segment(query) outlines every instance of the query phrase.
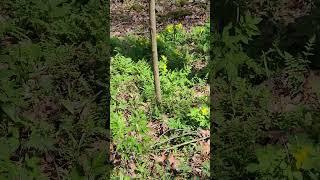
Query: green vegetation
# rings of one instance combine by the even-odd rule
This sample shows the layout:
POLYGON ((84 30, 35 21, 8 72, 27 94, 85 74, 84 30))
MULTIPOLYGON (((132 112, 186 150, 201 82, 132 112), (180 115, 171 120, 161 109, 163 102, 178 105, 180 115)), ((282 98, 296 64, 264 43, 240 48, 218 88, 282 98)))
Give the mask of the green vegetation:
MULTIPOLYGON (((159 29, 164 29, 157 35, 162 100, 160 104, 156 103, 154 89, 150 43, 148 37, 128 34, 122 37, 109 37, 108 5, 96 0, 0 0, 0 179, 174 179, 234 179, 317 180, 320 176, 320 76, 319 68, 320 46, 320 3, 284 0, 279 3, 275 1, 237 1, 241 7, 237 9, 234 4, 230 4, 229 10, 220 9, 224 19, 222 33, 209 35, 209 25, 186 28, 180 24, 172 24, 162 27, 168 20, 187 19, 184 23, 189 27, 195 20, 208 17, 200 7, 192 9, 188 0, 174 1, 173 12, 166 12, 170 2, 164 2, 157 7, 158 16, 162 21, 159 29), (112 143, 110 143, 107 118, 110 114, 112 143), (111 77, 110 100, 108 96, 109 65, 111 77), (209 58, 210 40, 212 40, 212 54, 209 58), (209 103, 209 79, 212 103, 209 103), (108 178, 111 166, 107 159, 111 160, 113 170, 108 178), (111 43, 111 64, 109 64, 110 50, 111 43), (112 106, 109 114, 109 102, 112 106), (209 153, 212 158, 209 165, 209 153), (212 137, 210 141, 210 124, 212 137), (228 24, 229 20, 236 23, 228 24), (245 14, 248 9, 251 13, 245 14)), ((128 15, 126 9, 119 9, 115 16, 123 17, 127 22, 139 24, 145 18, 136 18, 134 13, 128 15)), ((133 0, 124 2, 136 13, 145 13, 145 4, 133 0)), ((131 30, 125 25, 122 29, 131 30)))
POLYGON ((313 142, 308 138, 302 135, 298 136, 298 137, 290 139, 285 148, 276 145, 272 146, 268 146, 256 149, 256 156, 259 163, 253 163, 249 164, 246 168, 248 172, 255 174, 261 179, 309 179, 316 180, 320 176, 319 171, 320 167, 319 158, 320 149, 319 145, 313 142))
POLYGON ((111 126, 114 152, 112 160, 116 165, 113 171, 113 179, 135 177, 139 179, 147 179, 151 177, 158 179, 177 177, 186 179, 197 176, 208 179, 209 171, 209 159, 208 152, 202 152, 208 149, 209 144, 207 141, 189 142, 193 140, 207 137, 209 132, 209 117, 208 92, 206 92, 208 74, 206 68, 197 69, 194 64, 205 64, 208 54, 209 26, 195 27, 187 32, 181 24, 175 25, 171 24, 163 31, 158 34, 159 65, 162 96, 162 104, 157 107, 155 98, 151 60, 151 49, 149 40, 145 37, 129 35, 125 37, 112 39, 114 54, 111 61, 111 126), (170 149, 176 145, 178 147, 170 149), (201 170, 196 172, 196 168, 201 170))
MULTIPOLYGON (((256 15, 248 14, 241 17, 239 23, 226 25, 221 34, 213 33, 212 62, 210 66, 211 73, 212 112, 213 130, 212 145, 213 152, 212 167, 213 171, 211 175, 213 179, 291 179, 320 179, 319 128, 320 90, 318 85, 320 82, 318 70, 312 65, 311 61, 319 50, 319 38, 316 33, 311 33, 304 37, 303 46, 287 48, 283 46, 283 39, 275 34, 269 37, 265 37, 264 28, 270 28, 265 25, 267 20, 256 15), (264 43, 273 38, 273 43, 264 43)), ((298 33, 305 34, 304 30, 298 33)), ((278 31, 284 30, 278 27, 278 31)))
POLYGON ((40 0, 0 0, 0 7, 0 157, 0 179, 91 179, 95 178, 107 179, 108 170, 106 165, 107 157, 106 150, 107 146, 106 116, 107 101, 106 97, 107 89, 108 50, 107 22, 106 15, 108 6, 95 0, 81 1, 55 0, 44 1, 40 0))

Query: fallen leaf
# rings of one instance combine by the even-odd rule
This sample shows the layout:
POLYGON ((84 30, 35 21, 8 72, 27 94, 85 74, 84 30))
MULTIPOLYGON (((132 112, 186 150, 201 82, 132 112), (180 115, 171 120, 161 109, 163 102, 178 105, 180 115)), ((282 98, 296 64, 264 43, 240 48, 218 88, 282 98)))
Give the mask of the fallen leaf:
POLYGON ((162 164, 163 164, 166 159, 166 156, 164 151, 161 156, 157 156, 153 155, 153 160, 154 158, 155 162, 162 164))
POLYGON ((210 136, 210 131, 209 130, 205 130, 201 129, 200 132, 201 137, 206 137, 210 136))
POLYGON ((192 158, 191 164, 190 164, 193 169, 201 166, 202 162, 202 158, 200 157, 203 157, 199 154, 195 154, 192 158))
POLYGON ((135 173, 136 167, 135 163, 132 161, 130 161, 128 165, 129 167, 129 172, 133 178, 134 177, 137 175, 135 173))
POLYGON ((130 164, 129 162, 129 167, 131 170, 135 170, 136 168, 135 164, 132 162, 130 164))
POLYGON ((202 171, 202 170, 198 168, 194 168, 194 171, 198 173, 201 173, 202 171))
POLYGON ((136 136, 136 132, 135 131, 131 131, 127 133, 129 134, 127 135, 132 136, 136 136))
POLYGON ((210 152, 210 142, 209 141, 207 142, 199 142, 201 147, 201 155, 208 155, 210 152))
POLYGON ((171 153, 168 158, 169 163, 172 169, 177 170, 177 167, 179 163, 177 159, 174 157, 173 153, 171 153))

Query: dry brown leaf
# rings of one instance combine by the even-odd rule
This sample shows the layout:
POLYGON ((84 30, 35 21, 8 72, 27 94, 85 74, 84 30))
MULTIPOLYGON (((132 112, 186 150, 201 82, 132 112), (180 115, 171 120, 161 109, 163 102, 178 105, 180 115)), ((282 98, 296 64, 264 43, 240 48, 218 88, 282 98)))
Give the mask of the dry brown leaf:
POLYGON ((202 157, 201 159, 202 156, 199 154, 195 154, 192 158, 192 166, 196 167, 201 165, 202 161, 202 157))
POLYGON ((153 160, 154 158, 155 162, 162 164, 163 164, 166 159, 166 156, 164 152, 163 152, 161 156, 157 156, 153 155, 153 160))
POLYGON ((198 168, 194 168, 193 170, 198 173, 201 173, 202 171, 202 170, 198 168))
POLYGON ((129 163, 129 167, 133 172, 136 168, 136 165, 132 162, 129 163))
POLYGON ((173 153, 171 153, 168 158, 169 163, 172 169, 177 170, 178 164, 179 164, 178 160, 174 157, 173 153))
POLYGON ((133 178, 134 177, 137 175, 135 173, 136 167, 135 163, 132 161, 130 161, 128 165, 129 168, 129 172, 133 178))
POLYGON ((209 130, 205 130, 201 129, 200 131, 200 135, 203 137, 207 137, 210 136, 210 131, 209 130))
MULTIPOLYGON (((132 4, 128 4, 122 3, 118 1, 114 1, 111 5, 111 11, 112 19, 111 31, 112 35, 115 32, 121 32, 121 34, 126 34, 130 31, 136 34, 142 33, 147 36, 147 32, 140 31, 140 27, 147 29, 148 14, 147 9, 148 11, 148 1, 143 0, 143 1, 135 1, 135 7, 141 7, 137 9, 133 8, 132 4)), ((199 4, 192 2, 187 2, 181 7, 191 12, 192 12, 193 16, 186 17, 181 19, 181 23, 186 27, 190 28, 191 26, 202 25, 208 19, 209 11, 207 11, 207 7, 203 7, 204 3, 199 4)), ((180 5, 170 2, 166 0, 166 2, 158 2, 157 5, 161 7, 157 9, 157 18, 160 14, 164 14, 161 9, 170 9, 166 12, 173 12, 179 9, 180 5)), ((160 31, 166 27, 170 22, 170 18, 162 22, 160 20, 157 24, 157 28, 160 31)))
POLYGON ((132 136, 136 136, 137 133, 135 131, 131 131, 127 133, 129 134, 127 135, 132 136))
POLYGON ((201 147, 201 155, 208 155, 210 152, 210 142, 209 141, 207 142, 199 142, 201 147))

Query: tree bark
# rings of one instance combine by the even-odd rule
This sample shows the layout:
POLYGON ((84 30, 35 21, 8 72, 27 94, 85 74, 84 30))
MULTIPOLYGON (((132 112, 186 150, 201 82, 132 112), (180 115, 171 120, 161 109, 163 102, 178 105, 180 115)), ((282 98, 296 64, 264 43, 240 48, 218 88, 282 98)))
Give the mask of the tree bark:
POLYGON ((152 52, 153 70, 154 77, 154 81, 156 97, 157 103, 161 103, 161 96, 160 81, 158 64, 158 54, 157 50, 156 33, 156 26, 155 7, 155 0, 150 0, 149 8, 150 22, 150 35, 152 52))

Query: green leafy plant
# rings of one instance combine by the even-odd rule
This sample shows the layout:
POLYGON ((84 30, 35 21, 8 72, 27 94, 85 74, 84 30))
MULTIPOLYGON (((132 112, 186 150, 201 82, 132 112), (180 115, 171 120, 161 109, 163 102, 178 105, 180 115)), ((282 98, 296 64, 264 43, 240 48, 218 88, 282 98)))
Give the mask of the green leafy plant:
POLYGON ((190 120, 197 121, 195 122, 199 123, 200 127, 210 128, 208 127, 210 127, 209 118, 209 108, 204 106, 205 107, 197 108, 193 108, 191 109, 189 114, 186 115, 190 118, 192 119, 190 120))
MULTIPOLYGON (((104 141, 107 133, 104 128, 106 103, 105 90, 100 91, 107 80, 105 69, 106 69, 107 50, 104 46, 109 43, 106 34, 107 21, 102 18, 107 10, 96 0, 82 1, 71 1, 57 0, 43 1, 35 0, 29 1, 11 0, 9 1, 1 1, 1 12, 0 44, 1 48, 0 53, 0 135, 2 151, 0 160, 1 166, 0 175, 1 179, 45 179, 56 178, 61 179, 66 178, 69 173, 76 165, 76 157, 81 155, 85 151, 92 148, 92 143, 104 141), (44 172, 43 166, 49 169, 49 173, 44 172), (65 166, 59 162, 63 162, 68 165, 65 166)), ((89 166, 94 166, 93 171, 87 171, 85 175, 101 173, 101 169, 89 163, 89 166)))
POLYGON ((185 35, 186 37, 186 31, 181 23, 179 24, 169 24, 165 29, 158 37, 159 40, 163 40, 163 41, 171 43, 175 45, 177 45, 181 44, 186 41, 185 35))
MULTIPOLYGON (((113 48, 114 50, 114 55, 111 60, 111 72, 112 76, 111 83, 111 125, 112 137, 115 148, 115 153, 121 154, 121 165, 117 165, 113 171, 111 179, 117 179, 135 175, 136 178, 149 178, 150 174, 150 156, 147 154, 155 154, 157 157, 162 146, 153 146, 155 143, 154 139, 162 133, 161 139, 170 139, 177 129, 189 130, 198 129, 199 125, 206 130, 209 126, 209 114, 207 98, 205 95, 194 98, 195 91, 194 86, 203 86, 207 85, 207 81, 206 77, 197 77, 192 74, 192 63, 195 57, 203 58, 206 54, 202 48, 200 42, 208 43, 208 40, 201 36, 205 33, 208 33, 208 26, 204 27, 198 27, 192 35, 188 34, 182 25, 170 25, 158 35, 159 63, 160 76, 162 96, 162 101, 161 105, 156 105, 154 99, 154 87, 152 70, 148 54, 151 51, 148 48, 149 44, 146 38, 141 36, 128 36, 113 40, 116 42, 120 39, 128 44, 115 43, 113 48), (188 41, 193 41, 198 42, 195 47, 184 43, 188 41), (127 170, 132 166, 134 171, 127 170), (167 133, 163 132, 167 128, 169 128, 167 133), (198 110, 195 114, 189 113, 198 110), (138 51, 140 55, 134 53, 138 51), (193 105, 197 103, 197 108, 193 105), (144 159, 140 162, 138 159, 144 159)), ((174 176, 171 172, 169 164, 164 167, 165 161, 164 164, 154 163, 154 176, 170 178, 174 176)), ((186 164, 187 167, 183 168, 179 173, 182 177, 191 177, 190 165, 186 164)), ((169 140, 168 143, 188 142, 192 136, 169 140)), ((191 146, 185 145, 191 150, 195 149, 191 146)))
POLYGON ((292 139, 285 147, 273 146, 269 146, 256 150, 256 156, 259 163, 252 163, 247 166, 247 170, 252 173, 257 173, 261 179, 284 179, 306 179, 304 178, 312 179, 316 179, 319 174, 319 147, 315 146, 310 140, 304 136, 299 136, 292 139))
POLYGON ((305 50, 300 54, 299 53, 296 57, 287 52, 281 52, 278 47, 276 49, 281 58, 283 58, 285 63, 285 67, 284 71, 288 76, 289 86, 291 93, 292 96, 296 95, 297 93, 301 92, 304 81, 306 75, 309 71, 309 64, 310 62, 308 58, 313 55, 312 51, 315 44, 315 40, 316 38, 314 35, 308 42, 305 46, 305 50))
POLYGON ((230 81, 238 76, 241 65, 247 65, 247 67, 252 68, 255 73, 260 74, 261 72, 259 65, 244 52, 242 44, 248 44, 249 42, 254 36, 259 35, 259 31, 257 25, 261 20, 260 18, 251 17, 248 13, 245 17, 241 17, 240 21, 239 26, 234 26, 230 24, 224 28, 220 39, 217 35, 213 37, 216 41, 213 45, 214 49, 212 50, 215 55, 211 67, 213 67, 212 76, 214 76, 219 72, 223 70, 225 71, 230 81))

